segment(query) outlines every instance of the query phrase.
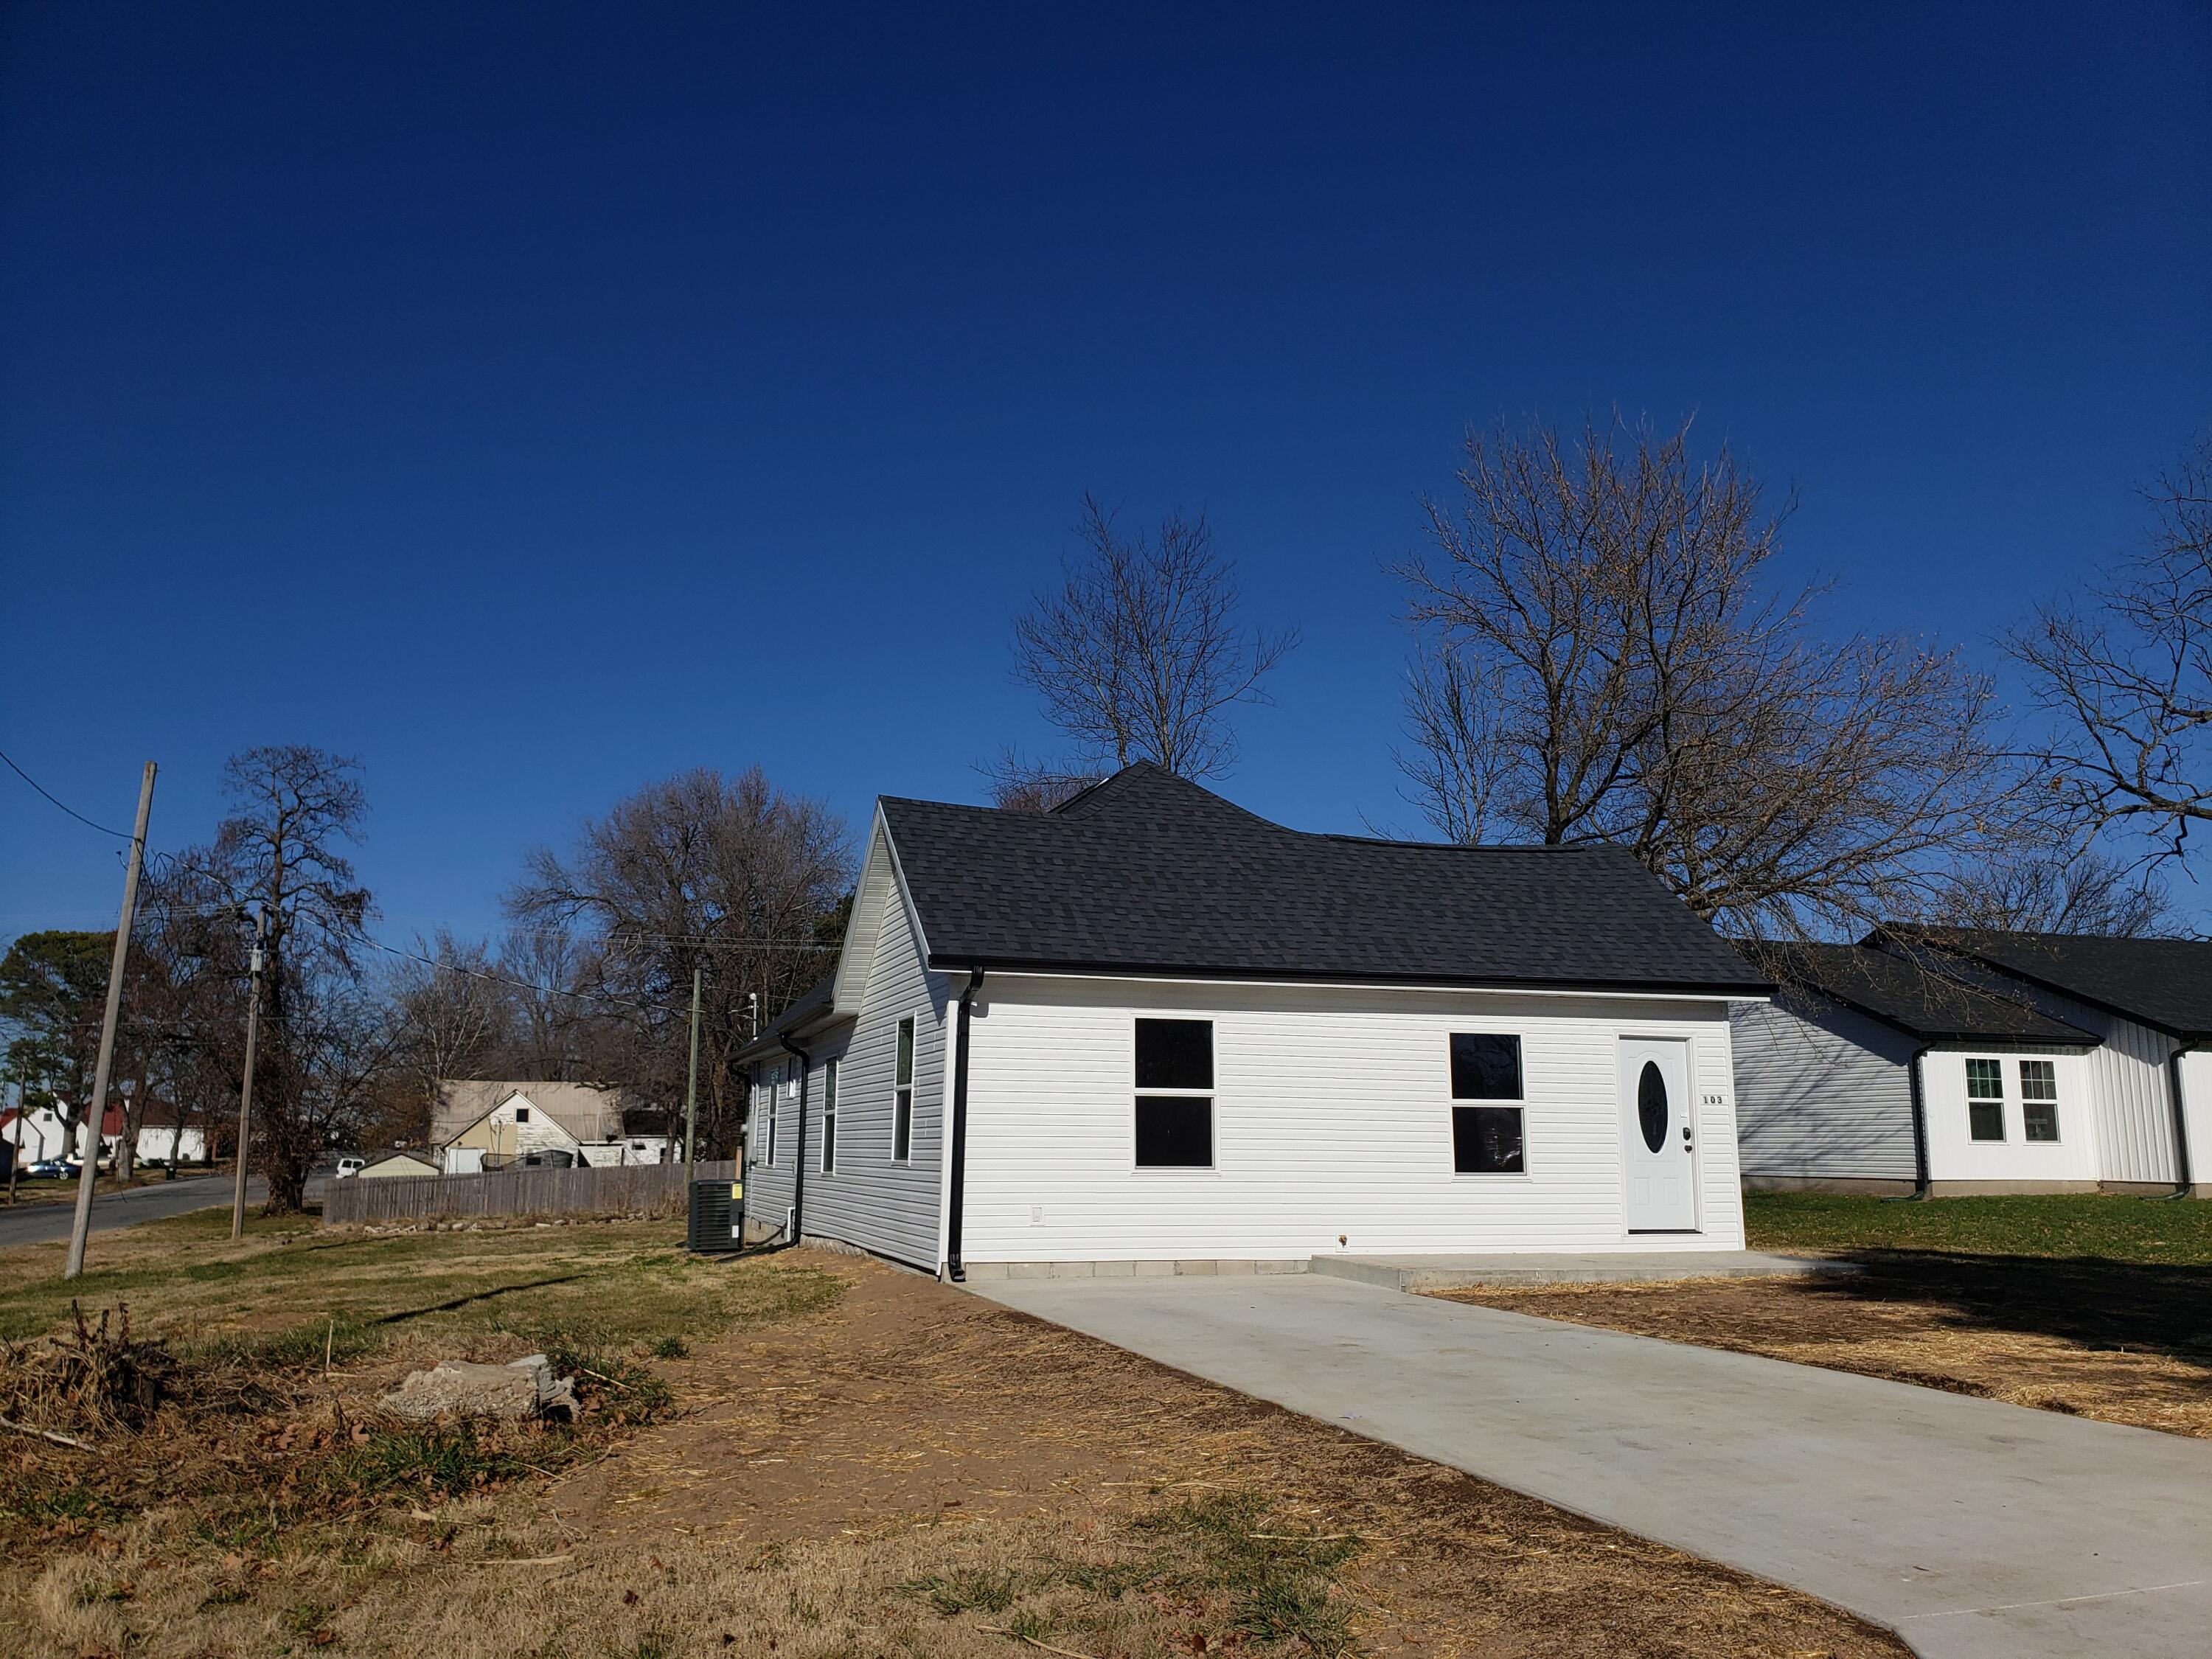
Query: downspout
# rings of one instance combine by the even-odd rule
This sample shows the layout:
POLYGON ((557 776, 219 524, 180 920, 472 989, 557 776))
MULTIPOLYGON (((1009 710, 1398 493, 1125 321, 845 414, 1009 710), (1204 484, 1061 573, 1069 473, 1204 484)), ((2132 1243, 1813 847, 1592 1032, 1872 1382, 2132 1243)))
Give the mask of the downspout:
POLYGON ((802 1242, 804 1182, 806 1163, 806 1121, 811 1060, 807 1052, 793 1043, 787 1034, 778 1033, 778 1042, 784 1051, 796 1058, 799 1066, 798 1138, 795 1163, 793 1203, 787 1243, 796 1245, 802 1242))
POLYGON ((2169 1091, 2175 1146, 2176 1186, 2168 1199, 2185 1199, 2192 1195, 2193 1182, 2186 1129, 2185 1104, 2183 1086, 2183 1057, 2199 1045, 2185 1042, 2176 1047, 2168 1060, 2169 1091))
POLYGON ((985 977, 983 969, 972 969, 969 980, 959 1000, 956 1024, 947 1229, 947 1273, 951 1282, 964 1282, 963 1234, 969 1044, 973 1002, 985 977))
POLYGON ((1885 1201, 1918 1201, 1929 1199, 1930 1188, 1929 1163, 1923 1084, 1923 1059, 1934 1045, 1925 1043, 1913 1052, 1908 1063, 1911 1124, 1913 1133, 1916 1174, 1914 1192, 1885 1201))

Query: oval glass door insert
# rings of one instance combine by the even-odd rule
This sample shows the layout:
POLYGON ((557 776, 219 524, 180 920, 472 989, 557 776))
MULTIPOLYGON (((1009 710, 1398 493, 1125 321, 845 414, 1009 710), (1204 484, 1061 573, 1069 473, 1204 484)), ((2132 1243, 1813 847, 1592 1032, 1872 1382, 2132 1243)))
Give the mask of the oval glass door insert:
POLYGON ((1638 1114, 1642 1134, 1650 1151, 1656 1154, 1663 1149, 1668 1124, 1668 1101, 1663 1074, 1656 1061, 1647 1060, 1641 1072, 1638 1093, 1638 1114))

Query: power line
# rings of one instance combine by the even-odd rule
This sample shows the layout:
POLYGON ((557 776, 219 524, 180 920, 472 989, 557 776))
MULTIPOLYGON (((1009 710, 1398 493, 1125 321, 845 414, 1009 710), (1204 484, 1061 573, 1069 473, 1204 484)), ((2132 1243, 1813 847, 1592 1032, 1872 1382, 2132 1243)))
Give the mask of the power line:
POLYGON ((0 752, 0 760, 41 796, 67 815, 90 828, 128 843, 133 838, 129 835, 100 824, 71 808, 48 791, 4 752, 0 752))

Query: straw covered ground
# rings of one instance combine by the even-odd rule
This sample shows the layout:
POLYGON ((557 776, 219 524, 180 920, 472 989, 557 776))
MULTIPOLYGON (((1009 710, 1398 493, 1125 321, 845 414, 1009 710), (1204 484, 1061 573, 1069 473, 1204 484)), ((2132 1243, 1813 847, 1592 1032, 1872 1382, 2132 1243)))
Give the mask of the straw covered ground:
POLYGON ((1858 1273, 1808 1280, 1762 1279, 1480 1289, 1441 1294, 1509 1310, 1876 1376, 2027 1406, 2187 1435, 2212 1437, 2212 1204, 2160 1202, 2106 1195, 1947 1199, 1908 1205, 1824 1194, 1755 1195, 1747 1206, 1753 1247, 1828 1255, 1856 1263, 1858 1273))
POLYGON ((1832 1608, 1220 1389, 927 1280, 860 1260, 808 1251, 707 1264, 676 1255, 665 1225, 437 1237, 442 1261, 416 1238, 170 1244, 179 1266, 233 1261, 231 1313, 200 1304, 189 1319, 232 1328, 197 1348, 151 1314, 134 1317, 130 1342, 158 1341, 209 1394, 206 1413, 175 1400, 86 1432, 96 1455, 15 1435, 0 1449, 0 1623, 40 1659, 332 1652, 495 1656, 849 1656, 1320 1654, 1899 1656, 1901 1646, 1832 1608), (525 1340, 592 1363, 579 1429, 403 1435, 372 1412, 374 1393, 435 1349, 497 1358, 525 1340), (390 1245, 392 1324, 379 1326, 374 1265, 390 1245), (584 1330, 589 1285, 619 1302, 608 1328, 584 1330), (330 1273, 300 1272, 287 1252, 333 1250, 330 1273), (286 1321, 250 1306, 263 1283, 281 1286, 286 1321), (435 1299, 408 1291, 416 1273, 441 1281, 435 1299), (329 1334, 369 1331, 349 1356, 329 1334), (265 1282, 256 1251, 284 1265, 265 1282))

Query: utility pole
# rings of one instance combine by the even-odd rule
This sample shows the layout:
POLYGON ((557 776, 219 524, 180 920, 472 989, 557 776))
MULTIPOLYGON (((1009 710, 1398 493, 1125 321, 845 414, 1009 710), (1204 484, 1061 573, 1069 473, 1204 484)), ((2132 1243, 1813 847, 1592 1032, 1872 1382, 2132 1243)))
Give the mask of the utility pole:
POLYGON ((17 1091, 12 1152, 9 1160, 8 1204, 12 1208, 16 1201, 16 1184, 22 1159, 22 1141, 27 1121, 27 1056, 19 1056, 17 1070, 17 1091))
POLYGON ((689 1078, 687 1091, 686 1126, 684 1161, 688 1170, 694 1163, 696 1146, 696 1115, 702 980, 702 968, 695 963, 690 1019, 689 1078))
POLYGON ((257 902, 255 917, 255 938, 250 957, 250 990, 243 1077, 238 1125, 231 1237, 234 1241, 242 1237, 248 1161, 252 1096, 263 971, 264 968, 265 906, 257 902))
POLYGON ((70 1279, 82 1275, 91 1218, 101 1128, 104 1120, 127 961, 157 765, 150 761, 144 765, 132 841, 127 861, 125 894, 113 949, 92 1099, 83 1107, 88 1133, 64 1277, 70 1279))

